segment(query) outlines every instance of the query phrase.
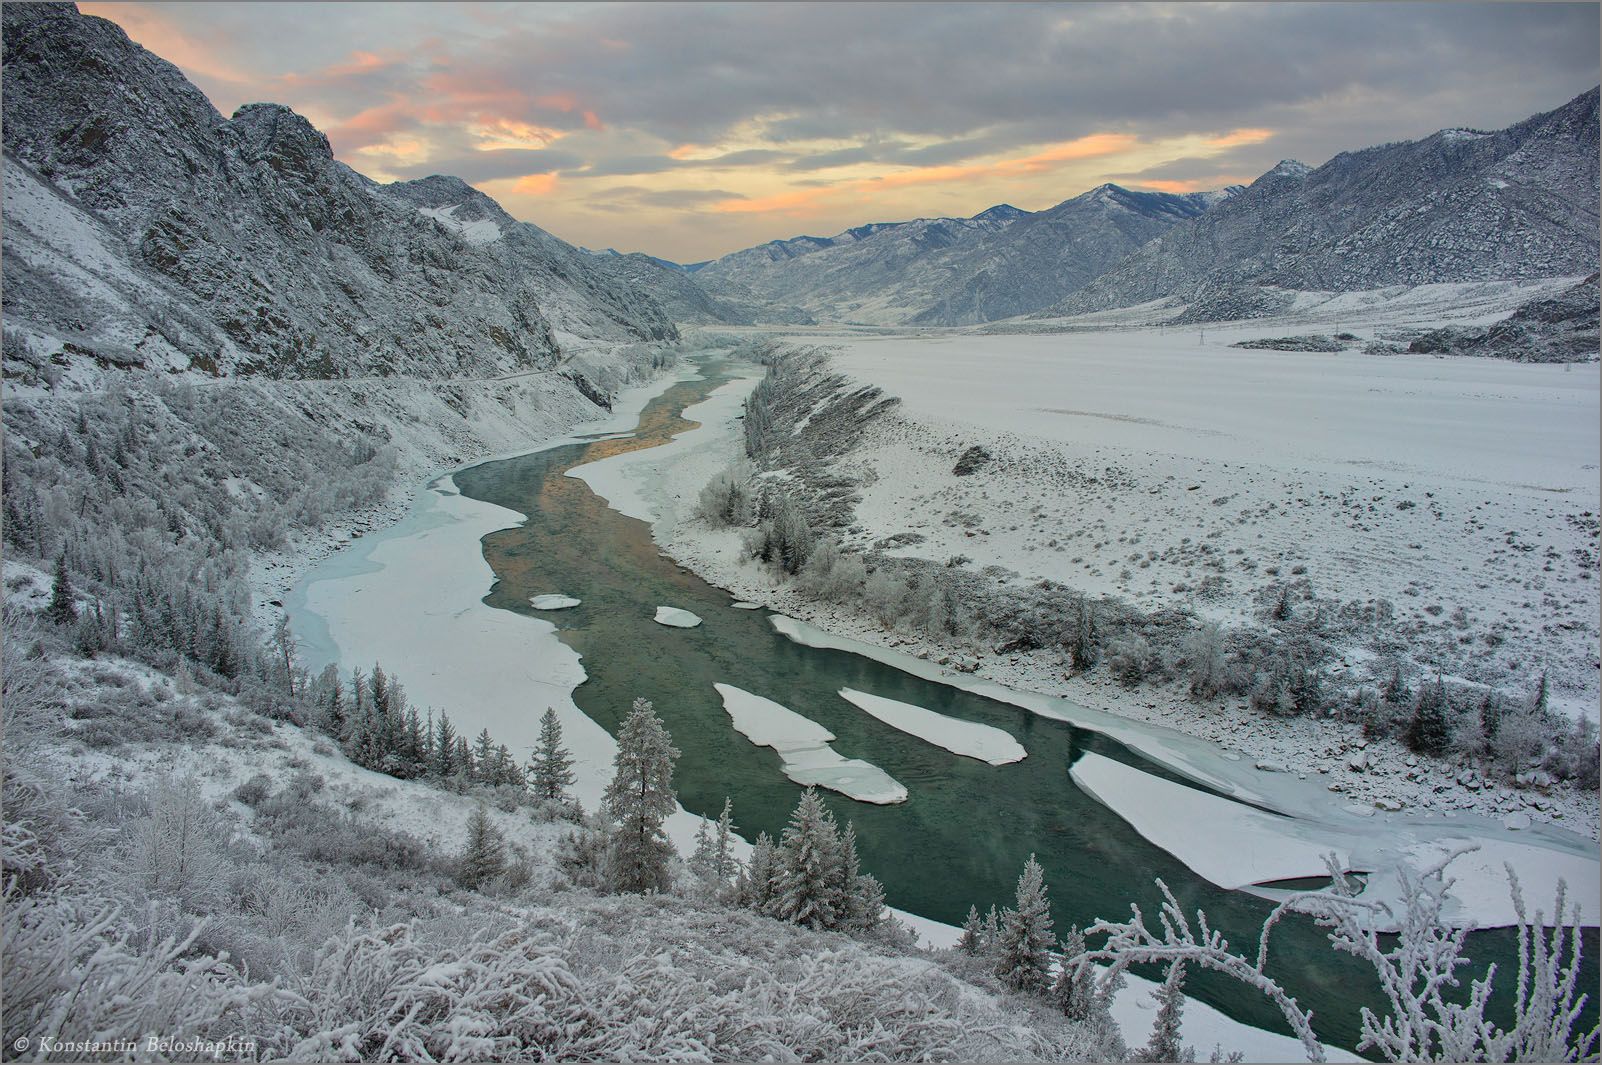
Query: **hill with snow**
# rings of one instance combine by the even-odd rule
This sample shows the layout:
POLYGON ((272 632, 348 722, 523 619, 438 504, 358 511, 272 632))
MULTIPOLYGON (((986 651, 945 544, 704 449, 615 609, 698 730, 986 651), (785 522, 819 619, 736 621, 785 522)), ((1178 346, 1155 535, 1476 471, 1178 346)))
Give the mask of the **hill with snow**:
POLYGON ((878 324, 963 325, 1014 316, 1045 307, 1083 285, 1174 224, 1199 215, 1234 191, 1180 195, 1138 192, 1107 183, 1045 211, 1028 212, 1000 204, 970 218, 925 218, 907 222, 867 224, 827 238, 803 236, 739 251, 708 264, 694 275, 696 282, 715 295, 737 290, 765 300, 799 307, 818 320, 878 324))
POLYGON ((437 178, 382 187, 335 160, 326 137, 288 107, 250 104, 225 119, 175 67, 141 48, 113 23, 79 14, 72 5, 40 4, 4 8, 5 311, 8 327, 38 348, 116 366, 299 377, 341 377, 401 374, 448 378, 549 367, 575 346, 674 338, 675 328, 649 296, 596 267, 590 258, 534 226, 515 221, 490 200, 454 178, 437 178))
POLYGON ((1598 91, 1594 88, 1555 110, 1495 132, 1448 128, 1424 139, 1342 153, 1316 169, 1294 161, 1283 162, 1218 207, 1181 223, 1048 311, 1048 315, 1073 315, 1168 298, 1191 305, 1185 320, 1205 321, 1260 317, 1289 307, 1293 291, 1348 291, 1454 282, 1580 277, 1598 270, 1598 91))

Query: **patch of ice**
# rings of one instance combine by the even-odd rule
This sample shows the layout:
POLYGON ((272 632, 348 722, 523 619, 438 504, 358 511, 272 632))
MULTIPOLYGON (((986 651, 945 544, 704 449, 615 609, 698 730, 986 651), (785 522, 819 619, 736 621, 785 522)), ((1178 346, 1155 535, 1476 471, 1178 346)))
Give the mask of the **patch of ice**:
POLYGON ((1349 868, 1350 841, 1315 824, 1272 814, 1160 778, 1103 756, 1087 753, 1074 762, 1069 775, 1081 789, 1114 812, 1147 841, 1175 856, 1199 875, 1218 886, 1235 890, 1259 883, 1326 874, 1324 856, 1333 851, 1339 856, 1344 868, 1349 868))
POLYGON ((1022 761, 1027 755, 1026 749, 1009 734, 998 728, 947 716, 921 707, 843 687, 838 694, 881 722, 956 754, 999 765, 1022 761))
POLYGON ((713 685, 722 698, 734 728, 755 745, 773 748, 783 760, 785 774, 798 784, 821 786, 862 802, 885 805, 906 801, 907 790, 882 770, 864 760, 843 758, 828 745, 836 737, 821 725, 773 701, 730 685, 720 683, 713 685))
POLYGON ((561 594, 544 594, 531 597, 529 602, 534 609, 551 611, 574 608, 582 603, 580 599, 561 594))
POLYGON ((703 620, 692 612, 678 608, 663 606, 657 606, 654 618, 655 622, 665 626, 681 628, 692 628, 701 625, 703 620))
POLYGON ((743 601, 737 601, 731 604, 734 609, 747 610, 755 610, 762 609, 762 604, 753 602, 743 601))

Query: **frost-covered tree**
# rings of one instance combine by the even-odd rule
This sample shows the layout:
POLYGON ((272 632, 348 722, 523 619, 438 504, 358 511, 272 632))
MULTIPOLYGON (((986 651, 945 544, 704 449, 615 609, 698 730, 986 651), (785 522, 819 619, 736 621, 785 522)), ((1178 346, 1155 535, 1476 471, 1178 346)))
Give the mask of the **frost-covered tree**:
POLYGON ((1183 1046, 1181 1038, 1182 1015, 1185 999, 1183 992, 1185 969, 1183 961, 1175 961, 1168 964, 1164 981, 1153 995, 1159 1004, 1151 1036, 1145 1047, 1135 1053, 1135 1060, 1147 1062, 1190 1062, 1195 1060, 1195 1050, 1183 1046))
POLYGON ((1408 748, 1423 753, 1440 754, 1445 752, 1450 741, 1450 732, 1447 716, 1448 703, 1443 679, 1438 676, 1434 685, 1424 684, 1420 688, 1413 712, 1403 738, 1408 748))
POLYGON ((1071 668, 1075 672, 1081 672, 1094 666, 1099 657, 1099 639, 1093 608, 1088 599, 1081 595, 1075 595, 1072 601, 1065 643, 1069 655, 1071 668))
POLYGON ((701 491, 698 500, 697 515, 709 525, 718 528, 746 524, 751 510, 751 500, 743 482, 733 471, 723 471, 715 476, 701 491))
POLYGON ((68 569, 65 552, 57 556, 53 577, 51 598, 44 612, 45 618, 53 624, 64 627, 71 625, 77 620, 76 595, 68 569))
POLYGON ((1016 906, 1003 911, 1000 923, 996 968, 997 973, 1008 986, 1016 990, 1043 993, 1050 987, 1051 952, 1055 943, 1042 869, 1032 853, 1016 886, 1016 906))
POLYGON ((740 875, 736 891, 736 900, 738 904, 760 913, 769 913, 774 899, 774 885, 777 872, 776 851, 773 839, 765 832, 761 832, 753 845, 752 852, 747 865, 740 875))
POLYGON ((842 864, 841 842, 833 816, 823 804, 815 788, 807 787, 782 836, 778 849, 772 914, 780 919, 816 929, 834 929, 843 917, 842 864))
POLYGON ((554 709, 548 706, 541 720, 539 741, 529 764, 528 775, 533 792, 538 798, 559 801, 565 797, 566 791, 574 783, 573 760, 569 752, 563 745, 562 727, 554 709))
POLYGON ((233 865, 225 849, 231 832, 215 809, 207 803, 194 776, 161 782, 148 794, 149 814, 136 822, 130 835, 130 870, 149 896, 173 898, 184 910, 194 913, 208 913, 223 895, 233 865))
POLYGON ((726 797, 716 825, 713 859, 713 870, 722 891, 728 887, 738 872, 738 861, 733 854, 733 844, 735 828, 732 818, 732 800, 726 797))
POLYGON ((1296 894, 1277 905, 1264 923, 1254 956, 1237 953, 1199 910, 1193 923, 1161 879, 1160 932, 1149 929, 1138 905, 1126 922, 1098 921, 1088 932, 1106 936, 1101 946, 1086 953, 1085 960, 1107 963, 1102 989, 1132 964, 1185 962, 1227 975, 1261 992, 1278 1010, 1301 1041, 1310 1061, 1324 1061, 1324 1049, 1311 1025, 1311 1017, 1266 970, 1272 931, 1289 913, 1306 913, 1326 929, 1333 948, 1361 959, 1374 969, 1387 1004, 1384 1014, 1363 1006, 1358 1050, 1391 1061, 1517 1061, 1550 1062, 1592 1060, 1598 1047, 1598 1027, 1577 1030, 1588 996, 1580 987, 1581 943, 1578 912, 1569 908, 1561 883, 1550 924, 1539 910, 1529 918, 1512 867, 1506 867, 1517 919, 1518 955, 1512 1025, 1503 1028, 1485 1015, 1497 973, 1493 966, 1462 995, 1458 970, 1472 962, 1463 952, 1469 930, 1451 927, 1446 917, 1453 881, 1445 874, 1450 863, 1466 851, 1460 849, 1418 874, 1400 869, 1400 905, 1357 897, 1334 854, 1326 859, 1333 885, 1328 891, 1296 894))
POLYGON ((669 862, 675 852, 661 825, 677 806, 672 785, 673 764, 680 752, 672 745, 670 736, 648 700, 637 698, 617 737, 618 750, 614 760, 615 774, 604 795, 607 810, 617 827, 612 836, 610 882, 613 889, 622 892, 666 891, 670 884, 669 862))
POLYGON ((976 905, 971 905, 970 910, 964 922, 962 932, 956 946, 964 953, 971 956, 976 956, 981 952, 983 941, 983 924, 977 909, 976 905))
POLYGON ((1075 1021, 1088 1021, 1094 1011, 1097 999, 1093 967, 1082 960, 1087 948, 1085 937, 1077 925, 1073 925, 1061 939, 1062 964, 1053 987, 1053 997, 1066 1016, 1075 1021))
POLYGON ((479 889, 502 873, 507 865, 504 838, 491 821, 484 805, 479 804, 469 819, 465 846, 457 864, 456 880, 465 888, 479 889))
POLYGON ((1225 641, 1222 627, 1216 622, 1207 622, 1192 634, 1187 647, 1185 656, 1189 667, 1189 690, 1192 697, 1198 699, 1211 699, 1223 692, 1227 683, 1225 641))

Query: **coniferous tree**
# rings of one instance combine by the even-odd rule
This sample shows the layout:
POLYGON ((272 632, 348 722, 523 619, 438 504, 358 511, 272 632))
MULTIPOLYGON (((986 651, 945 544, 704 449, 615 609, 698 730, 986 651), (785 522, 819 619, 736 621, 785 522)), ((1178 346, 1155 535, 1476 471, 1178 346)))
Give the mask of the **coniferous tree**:
POLYGON ((661 825, 677 806, 672 786, 673 764, 680 752, 672 745, 670 736, 648 700, 637 698, 617 737, 618 750, 614 760, 615 774, 605 793, 606 808, 618 827, 613 835, 610 874, 612 889, 623 892, 664 891, 670 886, 669 860, 675 852, 661 825))
POLYGON ((776 850, 772 838, 765 832, 761 832, 753 845, 752 853, 747 866, 741 875, 736 893, 738 903, 759 913, 768 914, 771 910, 774 897, 774 881, 776 873, 776 850))
POLYGON ((983 941, 983 925, 976 906, 972 905, 964 923, 962 933, 956 946, 965 953, 971 956, 976 956, 981 952, 983 941))
POLYGON ((1000 930, 1000 917, 996 905, 992 904, 985 917, 981 936, 982 952, 988 953, 995 950, 999 944, 1000 930))
POLYGON ((815 929, 834 929, 842 917, 843 895, 840 889, 841 846, 836 824, 813 787, 807 787, 783 834, 778 849, 773 914, 781 919, 815 929))
POLYGON ((1392 707, 1399 708, 1405 705, 1409 700, 1408 688, 1402 674, 1401 668, 1399 664, 1393 666, 1393 670, 1383 690, 1382 696, 1385 702, 1392 707))
POLYGON ((841 898, 841 911, 838 927, 859 931, 870 931, 877 926, 882 917, 884 895, 882 886, 875 876, 861 873, 854 824, 848 822, 846 830, 841 839, 839 869, 839 878, 841 898))
POLYGON ((76 597, 68 570, 64 550, 57 558, 52 585, 51 599, 44 613, 47 620, 56 625, 64 627, 72 624, 77 620, 76 597))
POLYGON ((1185 1062, 1194 1060, 1194 1052, 1188 1052, 1181 1043, 1181 1026, 1184 998, 1182 990, 1185 972, 1183 962, 1173 962, 1168 965, 1165 981, 1154 994, 1159 1006, 1150 1041, 1136 1056, 1137 1060, 1148 1062, 1185 1062))
POLYGON ((715 852, 713 838, 707 821, 703 818, 699 823, 695 839, 695 846, 687 864, 691 872, 702 887, 709 893, 716 893, 715 874, 715 852))
POLYGON ((1412 750, 1423 753, 1436 754, 1444 753, 1450 740, 1449 728, 1446 715, 1447 703, 1443 679, 1438 676, 1435 684, 1421 686, 1414 710, 1404 735, 1404 742, 1412 750))
POLYGON ((1502 714, 1502 708, 1495 691, 1491 690, 1486 693, 1480 707, 1479 713, 1481 752, 1486 755, 1490 754, 1500 730, 1502 714))
POLYGON ((1092 667, 1097 659, 1098 641, 1092 608, 1085 596, 1076 596, 1070 616, 1067 643, 1071 667, 1074 672, 1081 672, 1092 667))
POLYGON ((1532 712, 1537 719, 1545 717, 1549 708, 1549 680, 1547 672, 1543 670, 1539 680, 1536 692, 1532 701, 1532 712))
POLYGON ((446 713, 441 711, 435 726, 434 753, 433 775, 442 778, 448 778, 454 775, 458 767, 455 762, 458 737, 446 713))
POLYGON ((548 707, 541 719, 539 743, 530 762, 529 771, 530 784, 536 796, 544 799, 559 801, 563 799, 567 788, 575 782, 572 771, 573 759, 562 743, 562 727, 553 708, 548 707))
POLYGON ((996 972, 1008 986, 1018 991, 1045 992, 1050 986, 1051 950, 1055 941, 1051 931, 1051 920, 1042 869, 1032 853, 1018 881, 1016 892, 1016 907, 1008 909, 1002 914, 996 972))
POLYGON ((486 808, 480 803, 469 821, 466 845, 458 864, 457 879, 465 888, 478 889, 501 873, 505 867, 505 845, 502 836, 489 819, 486 808))
POLYGON ((721 890, 726 890, 737 872, 737 861, 733 853, 733 839, 735 828, 732 821, 732 800, 727 797, 718 819, 715 833, 714 872, 718 880, 721 890))
POLYGON ((473 780, 480 783, 493 784, 496 745, 485 726, 475 740, 473 747, 473 771, 471 775, 473 780))
POLYGON ((1096 1000, 1095 978, 1091 966, 1076 961, 1087 949, 1086 942, 1080 928, 1076 925, 1071 927, 1060 943, 1063 963, 1053 988, 1053 993, 1058 1005, 1071 1020, 1084 1021, 1089 1019, 1094 1009, 1096 1000))

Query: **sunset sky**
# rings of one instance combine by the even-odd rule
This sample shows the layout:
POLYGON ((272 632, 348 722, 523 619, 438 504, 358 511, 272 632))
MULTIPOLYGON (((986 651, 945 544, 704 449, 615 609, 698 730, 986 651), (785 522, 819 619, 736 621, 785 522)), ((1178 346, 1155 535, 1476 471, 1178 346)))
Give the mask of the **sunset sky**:
POLYGON ((326 132, 339 159, 379 181, 446 173, 462 176, 520 216, 574 243, 694 261, 798 233, 826 235, 860 223, 934 215, 971 215, 1000 202, 1038 211, 1107 180, 1142 189, 1191 191, 1251 180, 1285 157, 1318 166, 1337 152, 1461 125, 1493 129, 1558 106, 1600 80, 1597 4, 751 5, 80 3, 80 10, 116 21, 138 42, 179 66, 226 115, 245 102, 285 102, 326 132))

